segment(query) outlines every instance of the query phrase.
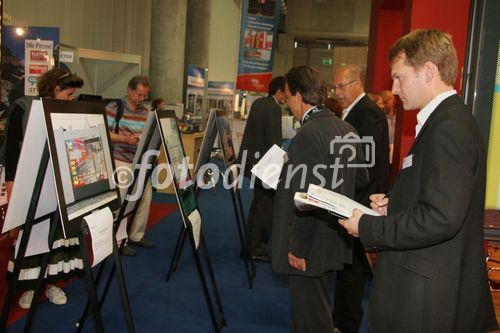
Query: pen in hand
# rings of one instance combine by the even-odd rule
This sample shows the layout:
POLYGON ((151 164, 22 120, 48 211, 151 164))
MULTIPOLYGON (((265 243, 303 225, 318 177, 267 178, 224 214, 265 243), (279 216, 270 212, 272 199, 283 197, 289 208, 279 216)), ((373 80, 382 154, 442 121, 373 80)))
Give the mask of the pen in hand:
POLYGON ((370 207, 375 211, 381 214, 382 215, 387 215, 387 208, 389 200, 389 193, 386 194, 380 193, 376 194, 372 194, 370 197, 371 202, 370 207))

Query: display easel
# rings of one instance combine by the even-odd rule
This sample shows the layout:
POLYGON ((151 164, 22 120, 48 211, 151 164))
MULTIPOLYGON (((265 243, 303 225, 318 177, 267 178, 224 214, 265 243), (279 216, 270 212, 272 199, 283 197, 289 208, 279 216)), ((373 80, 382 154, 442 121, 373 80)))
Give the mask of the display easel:
MULTIPOLYGON (((145 152, 153 150, 158 151, 160 144, 160 139, 154 112, 150 112, 144 129, 143 133, 147 133, 139 142, 133 164, 133 170, 134 170, 132 183, 128 187, 115 221, 114 230, 113 234, 116 235, 120 222, 127 217, 127 235, 129 232, 138 208, 140 204, 140 200, 128 201, 132 194, 139 188, 143 189, 151 177, 152 172, 152 168, 147 169, 141 183, 139 183, 139 175, 143 169, 136 167, 139 162, 143 166, 149 165, 151 166, 155 164, 157 159, 157 154, 151 154, 145 157, 145 152)), ((101 297, 100 303, 101 307, 105 300, 115 272, 115 266, 112 266, 101 297)), ((89 299, 80 318, 77 322, 78 332, 80 332, 85 322, 92 299, 89 299)), ((96 279, 96 285, 100 282, 105 266, 107 259, 100 266, 96 279)), ((125 243, 122 241, 118 251, 118 257, 122 253, 125 243)), ((116 246, 116 241, 113 245, 116 246)))
MULTIPOLYGON (((42 159, 37 172, 36 180, 25 222, 23 228, 23 233, 21 237, 17 255, 14 262, 14 267, 9 280, 9 286, 2 310, 2 315, 0 321, 0 331, 5 331, 10 311, 15 294, 18 280, 20 275, 21 268, 24 260, 32 228, 35 224, 46 218, 46 216, 35 219, 35 215, 37 210, 41 191, 44 180, 47 167, 49 160, 49 156, 47 144, 46 143, 42 155, 42 159)), ((43 285, 44 275, 48 260, 48 254, 43 256, 41 270, 36 285, 33 300, 36 300, 43 285)), ((24 328, 24 332, 29 332, 31 324, 36 308, 36 302, 32 302, 24 328)), ((55 230, 55 224, 59 222, 57 216, 57 212, 52 212, 50 225, 49 240, 53 242, 55 230)))
MULTIPOLYGON (((17 171, 23 177, 16 177, 11 198, 11 210, 7 212, 6 220, 10 229, 24 225, 24 229, 14 267, 1 321, 1 329, 5 328, 20 272, 34 223, 50 218, 48 245, 52 247, 56 228, 61 223, 65 236, 78 236, 84 271, 84 279, 91 301, 91 305, 97 332, 105 332, 86 242, 87 229, 84 218, 105 207, 114 207, 120 199, 116 189, 107 175, 112 174, 114 164, 110 158, 109 135, 106 129, 104 109, 98 104, 45 99, 41 101, 33 101, 17 171), (69 161, 73 161, 69 146, 74 140, 78 141, 85 154, 78 154, 79 162, 75 168, 86 167, 88 172, 76 176, 88 177, 92 171, 100 173, 101 177, 95 178, 85 178, 86 182, 79 185, 99 184, 105 186, 96 194, 93 187, 85 187, 86 193, 78 192, 82 187, 75 187, 75 178, 69 176, 74 169, 69 161), (88 133, 95 135, 89 139, 88 133), (37 173, 32 172, 34 165, 37 173), (84 137, 76 135, 83 133, 84 137), (74 196, 69 200, 68 195, 74 196)), ((116 258, 115 263, 118 268, 122 302, 129 332, 135 332, 133 323, 121 265, 115 245, 112 250, 116 258)), ((34 294, 34 300, 23 331, 29 331, 36 306, 36 301, 44 282, 50 252, 48 248, 42 258, 41 267, 34 294)))
MULTIPOLYGON (((37 174, 37 178, 31 200, 26 221, 24 225, 21 241, 15 261, 14 268, 9 282, 9 286, 2 313, 2 317, 0 323, 0 332, 5 329, 16 289, 22 265, 23 264, 32 228, 34 224, 48 217, 34 218, 37 209, 45 174, 50 156, 46 143, 37 174)), ((84 279, 91 302, 92 313, 94 317, 97 332, 104 332, 104 326, 99 303, 96 291, 96 285, 94 281, 85 237, 87 232, 83 226, 85 223, 82 218, 82 230, 78 234, 79 243, 84 266, 84 279)), ((36 309, 37 305, 37 300, 44 285, 45 277, 45 272, 48 264, 49 256, 48 252, 43 255, 40 273, 37 280, 32 302, 24 328, 24 332, 29 332, 36 309)), ((49 244, 53 244, 57 224, 60 223, 60 215, 57 211, 51 214, 49 238, 48 239, 49 244)), ((129 332, 135 332, 130 311, 126 311, 125 315, 129 332)), ((121 296, 125 306, 130 310, 127 293, 122 293, 121 296)), ((119 278, 122 289, 126 291, 123 274, 119 274, 119 278)), ((115 241, 113 250, 116 259, 117 251, 115 241)), ((121 265, 119 258, 114 264, 121 265)))
MULTIPOLYGON (((182 216, 184 233, 188 236, 206 301, 213 326, 216 332, 220 332, 226 324, 220 296, 211 262, 207 245, 203 233, 203 229, 194 191, 194 185, 190 178, 183 146, 178 127, 177 120, 173 111, 169 110, 157 111, 157 119, 164 152, 169 164, 174 185, 176 196, 182 216), (211 284, 214 301, 212 299, 208 285, 205 270, 199 254, 203 251, 205 260, 205 264, 211 284)), ((176 246, 176 251, 181 251, 182 247, 178 242, 176 246)))
MULTIPOLYGON (((214 148, 214 144, 217 136, 219 136, 219 144, 223 149, 226 172, 229 170, 230 180, 232 184, 236 179, 228 167, 227 162, 231 165, 237 162, 234 154, 227 154, 223 144, 219 123, 218 117, 227 117, 227 112, 224 110, 211 110, 204 136, 201 149, 194 171, 196 182, 196 194, 198 197, 199 191, 199 183, 198 172, 201 166, 209 162, 210 155, 214 148)), ((246 228, 245 217, 241 197, 238 186, 234 186, 230 191, 233 205, 240 244, 240 251, 244 264, 247 278, 250 290, 253 286, 253 280, 255 276, 256 267, 253 261, 246 256, 244 235, 246 228)), ((181 227, 167 275, 166 280, 168 281, 172 273, 176 271, 177 267, 182 251, 187 234, 185 229, 182 225, 181 227)), ((202 177, 204 182, 211 181, 212 177, 209 169, 202 177)), ((231 139, 231 132, 227 133, 231 139)))

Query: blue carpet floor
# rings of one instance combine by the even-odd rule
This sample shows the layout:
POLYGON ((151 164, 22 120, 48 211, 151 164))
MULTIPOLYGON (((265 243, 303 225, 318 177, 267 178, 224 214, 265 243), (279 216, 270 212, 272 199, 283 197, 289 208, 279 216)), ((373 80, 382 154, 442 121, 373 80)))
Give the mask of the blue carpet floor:
MULTIPOLYGON (((167 284, 165 279, 181 224, 181 218, 178 209, 147 232, 146 237, 157 243, 154 249, 137 248, 137 257, 123 257, 122 261, 136 332, 213 332, 212 326, 191 250, 186 242, 178 269, 167 284)), ((203 228, 220 292, 227 325, 222 332, 258 332, 281 333, 290 332, 290 303, 286 277, 272 273, 270 264, 257 264, 257 273, 252 290, 248 288, 243 262, 239 256, 240 247, 230 194, 219 186, 214 190, 201 191, 198 201, 203 222, 203 228)), ((83 280, 76 280, 64 288, 69 300, 65 306, 57 306, 46 301, 39 305, 32 327, 32 332, 75 332, 75 322, 80 316, 86 301, 86 293, 83 280)), ((102 310, 106 332, 126 332, 126 325, 122 310, 118 289, 118 284, 114 281, 102 310)), ((153 198, 155 202, 175 202, 175 196, 155 193, 153 198)), ((8 333, 21 332, 25 321, 24 317, 6 329, 8 333)), ((242 197, 247 213, 252 194, 248 189, 242 189, 242 197)), ((83 332, 94 332, 95 328, 92 320, 87 320, 83 332)), ((360 332, 367 332, 366 315, 360 332)), ((366 295, 363 305, 366 309, 366 295)))

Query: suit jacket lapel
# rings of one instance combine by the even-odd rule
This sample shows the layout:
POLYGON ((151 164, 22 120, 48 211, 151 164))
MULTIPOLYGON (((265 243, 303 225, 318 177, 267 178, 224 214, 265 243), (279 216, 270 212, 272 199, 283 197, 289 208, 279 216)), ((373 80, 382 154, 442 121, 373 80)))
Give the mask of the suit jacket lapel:
POLYGON ((460 98, 456 95, 452 95, 441 102, 431 114, 419 132, 412 145, 409 151, 408 155, 412 153, 415 147, 418 143, 431 122, 433 121, 439 112, 452 104, 454 104, 460 101, 460 98))
MULTIPOLYGON (((356 114, 359 107, 360 106, 364 103, 365 98, 369 98, 365 95, 357 102, 349 112, 347 116, 344 120, 350 123, 356 118, 357 114, 356 114)), ((356 122, 355 120, 354 122, 356 122)))

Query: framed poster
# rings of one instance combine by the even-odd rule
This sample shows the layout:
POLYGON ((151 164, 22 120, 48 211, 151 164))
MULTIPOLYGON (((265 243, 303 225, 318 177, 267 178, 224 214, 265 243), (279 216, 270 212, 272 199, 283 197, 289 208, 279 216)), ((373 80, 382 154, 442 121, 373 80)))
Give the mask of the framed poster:
POLYGON ((111 153, 110 140, 106 117, 104 110, 104 105, 96 103, 64 101, 51 99, 43 99, 43 105, 49 149, 53 167, 57 198, 59 204, 62 223, 65 237, 74 236, 80 227, 80 222, 83 216, 93 211, 107 206, 112 210, 118 209, 120 205, 119 193, 113 176, 115 167, 111 153))
POLYGON ((237 159, 232 139, 232 133, 231 128, 227 114, 227 111, 217 110, 216 113, 216 122, 218 133, 223 151, 224 156, 224 160, 226 167, 227 167, 235 163, 237 159))
MULTIPOLYGON (((135 199, 137 196, 142 197, 143 187, 146 175, 148 169, 153 168, 152 162, 153 163, 158 155, 158 150, 160 143, 160 136, 156 122, 156 115, 154 111, 149 112, 141 135, 138 144, 132 165, 132 170, 139 170, 136 180, 133 183, 133 188, 131 193, 131 197, 121 198, 123 203, 126 198, 128 201, 123 215, 126 216, 132 212, 136 204, 135 199)), ((123 192, 127 194, 128 188, 123 192)))
POLYGON ((188 216, 197 209, 197 205, 194 190, 194 185, 189 172, 189 165, 184 151, 176 117, 174 111, 170 110, 158 110, 156 113, 162 141, 165 152, 169 165, 177 198, 180 206, 183 212, 183 218, 188 216))
POLYGON ((216 115, 216 110, 212 109, 210 112, 207 123, 206 123, 204 135, 198 156, 194 170, 194 174, 197 180, 198 175, 197 175, 202 165, 208 162, 217 136, 216 115))

